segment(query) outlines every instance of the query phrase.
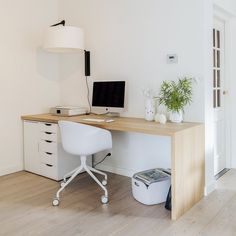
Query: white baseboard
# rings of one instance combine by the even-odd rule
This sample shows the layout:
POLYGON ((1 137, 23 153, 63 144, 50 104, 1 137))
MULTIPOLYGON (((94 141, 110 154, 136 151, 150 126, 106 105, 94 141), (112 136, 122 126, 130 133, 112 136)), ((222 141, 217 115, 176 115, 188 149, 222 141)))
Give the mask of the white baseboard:
POLYGON ((212 183, 206 186, 205 185, 204 191, 204 195, 207 196, 208 195, 215 190, 216 184, 216 183, 214 180, 212 183))
POLYGON ((24 170, 23 169, 23 165, 17 165, 15 166, 11 166, 4 168, 0 168, 0 176, 1 176, 13 173, 20 171, 24 170))
POLYGON ((130 177, 132 177, 134 173, 134 171, 129 170, 121 168, 118 168, 114 167, 101 164, 100 164, 96 167, 99 169, 103 171, 109 172, 120 175, 130 177))

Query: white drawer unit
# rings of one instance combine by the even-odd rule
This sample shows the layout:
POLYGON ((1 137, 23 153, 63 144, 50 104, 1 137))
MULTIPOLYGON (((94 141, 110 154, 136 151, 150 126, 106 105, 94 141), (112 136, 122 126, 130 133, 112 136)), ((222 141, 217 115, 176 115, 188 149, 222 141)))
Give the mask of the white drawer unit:
POLYGON ((76 156, 68 154, 63 150, 62 145, 60 139, 60 134, 58 124, 50 123, 28 121, 24 121, 24 160, 25 170, 34 173, 56 180, 61 180, 65 174, 71 171, 76 168, 80 165, 80 158, 76 156))

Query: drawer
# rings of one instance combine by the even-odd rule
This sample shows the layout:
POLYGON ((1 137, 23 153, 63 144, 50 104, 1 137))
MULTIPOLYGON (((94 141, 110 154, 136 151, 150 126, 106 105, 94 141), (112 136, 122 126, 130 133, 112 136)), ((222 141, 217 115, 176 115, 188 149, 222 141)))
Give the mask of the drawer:
POLYGON ((40 153, 47 152, 55 154, 57 154, 57 143, 56 143, 52 141, 45 140, 41 140, 39 144, 39 149, 40 153))
POLYGON ((57 142, 57 134, 55 133, 50 132, 46 131, 41 131, 40 134, 40 139, 45 140, 56 142, 57 142))
POLYGON ((41 175, 45 176, 49 178, 51 178, 57 180, 58 180, 57 170, 56 166, 48 164, 42 163, 41 164, 41 175))
POLYGON ((42 163, 51 165, 56 166, 57 159, 57 155, 53 153, 47 152, 41 152, 40 155, 40 160, 42 163))
POLYGON ((45 132, 49 132, 54 133, 56 134, 58 129, 58 125, 57 124, 49 123, 45 123, 41 122, 40 121, 39 126, 40 131, 45 132))

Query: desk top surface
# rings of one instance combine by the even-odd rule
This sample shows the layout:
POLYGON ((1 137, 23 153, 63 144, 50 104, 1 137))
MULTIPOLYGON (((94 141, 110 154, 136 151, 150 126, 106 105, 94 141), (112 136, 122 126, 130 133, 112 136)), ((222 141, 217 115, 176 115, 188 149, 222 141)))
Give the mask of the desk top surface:
POLYGON ((108 130, 115 131, 133 132, 165 136, 172 136, 176 133, 194 127, 204 125, 200 123, 194 123, 184 122, 179 124, 167 122, 166 124, 162 124, 155 122, 150 122, 145 120, 141 118, 137 118, 119 117, 111 118, 100 115, 85 115, 68 117, 51 115, 52 114, 40 114, 36 115, 29 115, 21 116, 22 120, 56 123, 61 120, 71 121, 91 125, 106 129, 108 130), (87 118, 104 119, 111 119, 115 121, 109 123, 103 122, 88 121, 83 119, 89 119, 87 118))

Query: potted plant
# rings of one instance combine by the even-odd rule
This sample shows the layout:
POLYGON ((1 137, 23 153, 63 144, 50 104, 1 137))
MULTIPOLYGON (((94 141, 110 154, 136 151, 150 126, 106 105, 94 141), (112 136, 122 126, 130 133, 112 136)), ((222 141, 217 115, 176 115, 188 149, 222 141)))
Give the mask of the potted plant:
POLYGON ((193 80, 194 79, 185 77, 176 81, 163 81, 163 82, 161 86, 159 97, 159 103, 166 106, 168 110, 170 113, 170 121, 177 123, 179 123, 183 121, 183 117, 184 107, 192 102, 192 84, 193 80))

